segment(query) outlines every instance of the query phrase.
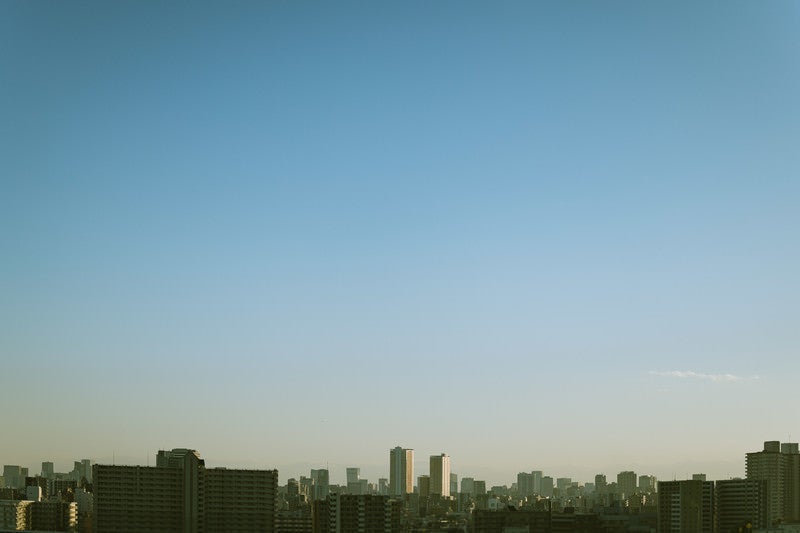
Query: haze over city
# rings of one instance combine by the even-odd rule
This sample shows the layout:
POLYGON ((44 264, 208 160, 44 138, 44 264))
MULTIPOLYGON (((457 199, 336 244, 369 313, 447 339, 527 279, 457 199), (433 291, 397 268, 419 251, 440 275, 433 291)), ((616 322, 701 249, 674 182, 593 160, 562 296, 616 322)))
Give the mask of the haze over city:
POLYGON ((552 3, 415 2, 310 4, 296 3, 12 2, 0 4, 0 400, 6 412, 0 459, 36 470, 47 459, 66 472, 74 459, 88 457, 95 463, 147 464, 157 450, 185 447, 201 450, 208 466, 278 468, 281 480, 327 466, 338 484, 347 466, 360 466, 365 478, 387 477, 387 450, 398 445, 415 449, 422 473, 429 455, 449 453, 453 471, 500 484, 534 469, 585 480, 630 469, 666 480, 700 471, 720 480, 744 474, 743 454, 768 440, 797 441, 800 178, 800 5, 794 2, 552 3))

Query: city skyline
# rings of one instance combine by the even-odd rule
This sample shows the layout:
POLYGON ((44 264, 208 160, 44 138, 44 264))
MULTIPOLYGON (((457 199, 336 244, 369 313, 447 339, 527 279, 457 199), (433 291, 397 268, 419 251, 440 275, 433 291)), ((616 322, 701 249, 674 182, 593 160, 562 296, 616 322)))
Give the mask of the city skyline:
POLYGON ((397 4, 201 3, 187 6, 152 3, 11 1, 0 4, 0 399, 12 416, 3 435, 3 461, 36 466, 42 459, 67 464, 76 457, 145 464, 153 450, 193 445, 213 464, 256 466, 298 473, 327 465, 358 466, 369 479, 386 472, 386 450, 398 444, 415 449, 415 474, 436 453, 452 456, 452 472, 498 481, 513 479, 519 469, 545 470, 579 478, 639 469, 667 480, 702 470, 717 479, 742 474, 742 450, 793 434, 800 368, 797 302, 800 298, 800 103, 800 5, 795 2, 555 3, 412 2, 397 4))
MULTIPOLYGON (((510 469, 508 477, 496 479, 483 475, 493 471, 492 465, 482 465, 475 468, 452 469, 450 453, 417 456, 414 449, 399 447, 402 451, 411 451, 414 458, 411 488, 416 489, 418 477, 430 475, 434 459, 446 458, 449 472, 457 475, 459 482, 464 477, 483 479, 489 488, 494 485, 511 487, 516 481, 519 473, 537 471, 544 476, 549 476, 554 480, 558 477, 567 477, 576 482, 593 483, 596 475, 604 475, 609 483, 618 480, 618 476, 635 473, 637 477, 628 483, 638 484, 640 476, 653 476, 660 481, 691 479, 693 475, 702 474, 710 480, 744 479, 746 459, 760 449, 760 443, 749 451, 742 451, 742 456, 736 465, 727 465, 731 468, 726 471, 704 468, 700 462, 686 462, 682 471, 674 470, 670 473, 658 469, 658 465, 649 465, 628 463, 616 469, 607 470, 593 469, 587 466, 560 468, 543 467, 538 464, 521 466, 510 469)), ((275 465, 257 463, 253 461, 225 462, 224 460, 203 458, 209 468, 229 467, 236 468, 278 470, 281 483, 285 484, 288 479, 297 479, 319 469, 328 470, 329 484, 347 487, 349 472, 357 472, 360 478, 376 484, 381 477, 387 480, 388 493, 392 495, 391 472, 391 453, 398 448, 394 446, 390 451, 390 458, 383 464, 347 463, 335 464, 310 462, 294 466, 295 470, 283 471, 275 465)), ((15 464, 28 469, 29 475, 37 475, 44 465, 53 472, 67 473, 80 462, 91 464, 141 466, 151 466, 155 465, 154 452, 149 452, 143 462, 127 456, 117 456, 113 453, 109 462, 93 458, 58 462, 46 457, 33 464, 16 463, 8 458, 0 458, 2 464, 15 464)), ((797 445, 788 441, 780 446, 793 446, 795 450, 797 445)), ((770 441, 774 443, 785 441, 770 441)))

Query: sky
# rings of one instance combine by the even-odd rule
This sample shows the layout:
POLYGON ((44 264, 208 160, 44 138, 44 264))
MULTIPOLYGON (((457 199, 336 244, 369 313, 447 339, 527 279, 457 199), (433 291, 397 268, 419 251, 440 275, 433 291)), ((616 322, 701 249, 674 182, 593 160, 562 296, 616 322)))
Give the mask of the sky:
POLYGON ((388 476, 388 450, 397 445, 416 449, 417 475, 427 473, 427 456, 448 452, 454 473, 509 485, 521 470, 579 479, 631 469, 671 479, 705 471, 711 479, 744 475, 744 452, 761 450, 763 440, 798 440, 800 214, 800 5, 793 1, 619 2, 78 2, 11 1, 0 4, 0 393, 4 411, 0 462, 38 467, 46 459, 65 471, 85 456, 99 463, 150 464, 157 449, 195 448, 210 466, 279 468, 281 483, 328 464, 332 482, 343 482, 345 466, 360 466, 370 480, 388 476))

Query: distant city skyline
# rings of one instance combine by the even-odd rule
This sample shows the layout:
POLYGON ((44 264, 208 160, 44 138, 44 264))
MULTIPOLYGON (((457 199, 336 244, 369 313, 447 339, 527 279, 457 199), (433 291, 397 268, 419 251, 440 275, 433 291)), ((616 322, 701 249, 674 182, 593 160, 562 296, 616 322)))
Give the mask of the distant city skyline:
MULTIPOLYGON (((724 468, 716 467, 714 461, 704 464, 699 461, 690 461, 675 465, 670 472, 662 465, 651 465, 631 463, 608 469, 596 469, 586 465, 554 467, 527 464, 508 470, 508 476, 494 478, 486 475, 496 470, 489 464, 457 469, 453 468, 452 457, 445 453, 450 473, 457 474, 459 481, 464 477, 485 480, 488 487, 504 485, 509 487, 517 481, 517 475, 521 472, 539 471, 552 477, 568 477, 574 481, 594 483, 596 475, 605 475, 609 483, 618 480, 618 475, 635 473, 637 478, 628 483, 638 483, 638 476, 652 476, 662 481, 677 479, 691 479, 693 475, 704 474, 710 481, 745 477, 745 458, 761 449, 761 441, 750 448, 742 450, 740 459, 724 468)), ((228 466, 236 468, 278 469, 280 483, 285 484, 288 479, 307 476, 311 470, 328 469, 330 484, 347 486, 347 471, 357 469, 359 477, 375 484, 380 478, 391 479, 390 461, 380 464, 370 464, 356 461, 352 463, 308 463, 292 465, 284 465, 287 469, 282 469, 276 464, 262 464, 252 460, 231 461, 222 459, 204 458, 207 466, 211 468, 228 466)), ((155 451, 151 451, 141 460, 129 456, 113 454, 108 462, 94 458, 83 458, 60 462, 45 458, 33 464, 18 463, 7 457, 0 457, 0 463, 7 465, 14 464, 28 468, 29 475, 38 475, 43 464, 53 462, 53 472, 69 472, 77 462, 87 463, 150 466, 154 465, 155 451)), ((433 459, 443 454, 428 454, 422 457, 415 453, 412 486, 416 488, 418 476, 430 474, 433 459)), ((795 443, 784 445, 798 447, 795 443)), ((391 483, 388 488, 391 494, 391 483)))
POLYGON ((51 459, 59 469, 75 458, 146 465, 152 451, 193 445, 212 464, 279 469, 281 477, 331 465, 334 480, 356 465, 365 478, 387 477, 387 450, 399 444, 415 449, 415 476, 426 471, 429 456, 446 452, 454 473, 507 484, 521 468, 581 479, 633 469, 668 479, 701 471, 716 479, 743 475, 741 455, 767 439, 797 439, 796 410, 800 363, 800 149, 800 6, 797 2, 527 3, 436 2, 303 4, 281 3, 32 2, 12 0, 0 4, 0 399, 9 416, 3 431, 2 461, 33 466, 51 459))

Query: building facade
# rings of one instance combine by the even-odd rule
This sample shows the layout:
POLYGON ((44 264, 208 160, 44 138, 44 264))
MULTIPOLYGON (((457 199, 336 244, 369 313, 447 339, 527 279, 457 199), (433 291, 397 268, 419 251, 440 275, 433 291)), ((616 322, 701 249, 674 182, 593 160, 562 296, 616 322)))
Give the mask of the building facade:
POLYGON ((402 496, 413 493, 414 471, 414 453, 413 449, 406 449, 398 446, 390 450, 390 463, 389 494, 392 496, 402 496))
POLYGON ((429 464, 430 466, 430 494, 445 497, 450 497, 450 457, 443 453, 439 455, 430 456, 429 464))

